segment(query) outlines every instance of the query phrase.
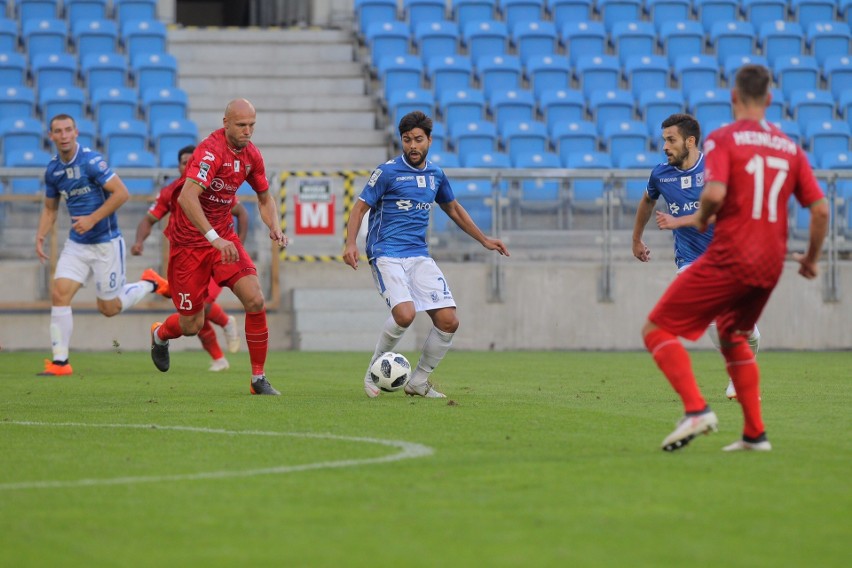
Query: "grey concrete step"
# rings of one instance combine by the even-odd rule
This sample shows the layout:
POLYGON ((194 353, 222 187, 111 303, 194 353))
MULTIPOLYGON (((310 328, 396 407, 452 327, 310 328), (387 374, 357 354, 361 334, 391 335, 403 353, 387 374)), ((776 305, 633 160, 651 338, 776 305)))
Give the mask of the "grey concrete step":
POLYGON ((268 169, 274 167, 284 170, 313 169, 331 170, 346 169, 371 169, 388 159, 387 153, 384 147, 372 146, 353 147, 349 146, 334 146, 326 145, 320 152, 316 146, 260 146, 268 169))
MULTIPOLYGON (((360 111, 375 112, 374 100, 369 96, 355 96, 339 97, 333 94, 300 94, 292 95, 288 93, 272 94, 262 92, 247 95, 259 113, 288 111, 292 112, 335 111, 339 112, 350 111, 360 111)), ((220 123, 226 102, 220 93, 209 93, 205 91, 196 93, 190 93, 192 100, 191 111, 218 111, 220 123)))
MULTIPOLYGON (((375 124, 375 114, 370 111, 345 111, 341 112, 331 111, 315 112, 293 111, 263 111, 258 109, 258 119, 257 130, 263 130, 267 129, 279 131, 283 129, 304 130, 315 129, 327 131, 332 130, 356 130, 360 132, 373 131, 375 124)), ((197 124, 200 132, 206 133, 222 126, 223 109, 200 111, 195 107, 191 112, 189 118, 197 124)))
POLYGON ((234 75, 186 76, 181 75, 177 85, 188 93, 205 92, 220 92, 225 101, 240 96, 251 98, 253 93, 276 92, 304 95, 316 94, 320 95, 357 96, 367 95, 364 78, 355 76, 338 78, 334 77, 261 77, 234 75))

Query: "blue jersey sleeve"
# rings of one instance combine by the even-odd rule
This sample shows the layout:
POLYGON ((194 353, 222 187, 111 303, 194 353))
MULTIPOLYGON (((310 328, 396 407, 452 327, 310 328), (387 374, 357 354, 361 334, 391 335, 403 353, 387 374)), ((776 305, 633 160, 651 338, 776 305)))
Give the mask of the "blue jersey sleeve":
POLYGON ((84 164, 85 174, 99 186, 103 187, 106 182, 115 175, 107 163, 101 155, 95 152, 90 152, 84 164))
POLYGON ((384 193, 388 180, 392 177, 389 175, 385 175, 386 173, 381 167, 377 167, 373 171, 370 178, 363 188, 359 197, 368 205, 372 208, 376 207, 382 194, 384 193))
POLYGON ((454 192, 447 177, 441 169, 440 171, 440 181, 436 192, 435 201, 437 204, 448 203, 455 200, 454 192))
POLYGON ((657 167, 652 172, 649 178, 646 188, 646 192, 651 200, 658 200, 661 194, 659 189, 656 184, 655 180, 659 177, 657 174, 657 167))

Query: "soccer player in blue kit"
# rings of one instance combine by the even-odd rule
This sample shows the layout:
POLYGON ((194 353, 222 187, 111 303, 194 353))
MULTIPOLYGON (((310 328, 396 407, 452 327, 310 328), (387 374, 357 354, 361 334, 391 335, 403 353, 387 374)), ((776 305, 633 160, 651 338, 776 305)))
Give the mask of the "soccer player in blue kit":
MULTIPOLYGON (((687 269, 707 248, 713 236, 712 226, 702 233, 692 226, 690 217, 698 210, 700 194, 704 186, 704 155, 697 149, 700 138, 700 126, 696 119, 689 114, 672 114, 662 122, 663 149, 668 161, 655 166, 650 176, 645 195, 638 207, 633 231, 632 246, 634 256, 642 262, 650 261, 650 250, 642 240, 644 229, 654 211, 658 198, 663 196, 669 212, 656 211, 656 223, 660 230, 673 230, 675 261, 679 273, 687 269)), ((760 334, 756 325, 747 341, 754 354, 758 351, 760 334)), ((708 327, 708 334, 716 348, 721 348, 715 322, 708 327)), ((736 398, 736 391, 730 377, 726 395, 730 400, 736 398)))
POLYGON ((144 272, 142 281, 126 284, 126 247, 117 223, 116 211, 130 197, 127 188, 99 153, 79 145, 76 123, 70 115, 61 114, 51 118, 49 135, 57 150, 45 171, 46 191, 36 237, 36 252, 42 264, 50 258, 44 248, 46 238, 56 222, 60 199, 64 197, 71 219, 70 234, 61 251, 54 274, 50 326, 53 360, 46 360, 42 376, 66 376, 74 373, 68 359, 73 325, 71 299, 93 274, 95 284, 98 310, 109 318, 126 310, 157 289, 160 284, 156 279, 147 280, 144 272))
POLYGON ((487 249, 509 257, 508 250, 502 241, 485 235, 455 197, 449 182, 441 168, 427 160, 431 140, 432 120, 422 112, 414 111, 403 116, 398 125, 403 153, 375 169, 351 210, 343 256, 344 261, 355 270, 358 266, 359 254, 356 242, 364 214, 370 211, 366 245, 366 253, 377 289, 392 312, 386 321, 364 378, 364 389, 368 397, 374 398, 381 392, 369 377, 370 364, 384 352, 392 351, 413 321, 417 312, 426 311, 434 324, 425 342, 417 365, 405 389, 407 395, 433 398, 446 398, 429 383, 429 376, 451 347, 453 337, 459 325, 454 299, 444 275, 429 254, 426 238, 431 208, 434 202, 465 232, 487 249))

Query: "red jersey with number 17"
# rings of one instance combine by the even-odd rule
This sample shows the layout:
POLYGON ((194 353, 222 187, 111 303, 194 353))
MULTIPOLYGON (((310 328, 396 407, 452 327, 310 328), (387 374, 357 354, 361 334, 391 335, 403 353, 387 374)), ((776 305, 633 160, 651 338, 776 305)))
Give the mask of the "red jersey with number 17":
POLYGON ((781 275, 787 242, 787 213, 790 194, 794 195, 801 207, 807 207, 824 197, 812 171, 804 151, 777 128, 765 121, 741 120, 712 132, 704 142, 705 165, 705 184, 720 182, 727 186, 726 197, 717 215, 713 239, 706 252, 700 259, 721 269, 748 285, 769 288, 774 287, 781 275))
MULTIPOLYGON (((246 181, 257 194, 269 190, 263 159, 259 150, 251 142, 245 147, 238 151, 227 144, 224 128, 215 131, 202 141, 195 150, 186 169, 186 178, 195 182, 205 188, 199 199, 207 220, 221 237, 230 240, 236 239, 233 229, 232 209, 238 188, 246 181)), ((188 247, 206 247, 210 245, 202 233, 194 226, 180 206, 173 202, 171 219, 169 225, 169 238, 172 244, 188 247)), ((176 190, 171 198, 174 202, 181 190, 176 190)))

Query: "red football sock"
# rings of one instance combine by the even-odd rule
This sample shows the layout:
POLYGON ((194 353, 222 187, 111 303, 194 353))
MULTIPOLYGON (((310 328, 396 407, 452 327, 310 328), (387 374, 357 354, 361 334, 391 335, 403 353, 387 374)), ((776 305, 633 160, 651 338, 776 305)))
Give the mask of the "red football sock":
POLYGON ((750 438, 756 438, 765 432, 764 426, 761 415, 761 407, 759 389, 759 370, 754 356, 745 339, 741 337, 730 339, 734 343, 721 348, 721 352, 726 361, 729 375, 733 381, 737 396, 737 400, 740 404, 744 415, 744 435, 750 438))
POLYGON ((264 367, 268 349, 268 330, 265 310, 260 312, 246 313, 245 327, 246 341, 249 353, 252 370, 252 375, 260 375, 264 374, 264 367))
POLYGON ((681 396, 686 413, 699 412, 705 409, 707 405, 700 392, 691 367, 691 363, 688 353, 676 336, 664 330, 658 328, 647 334, 644 339, 646 347, 676 392, 681 396))
POLYGON ((183 336, 179 321, 179 314, 175 313, 166 318, 162 325, 158 328, 157 333, 158 337, 163 341, 177 338, 183 336))
POLYGON ((219 326, 223 327, 227 324, 228 320, 228 316, 222 308, 218 303, 212 303, 206 315, 206 319, 219 326))
POLYGON ((198 334, 199 339, 203 347, 210 355, 213 360, 219 359, 223 357, 223 353, 217 340, 216 333, 212 325, 209 320, 205 320, 204 324, 198 334))

